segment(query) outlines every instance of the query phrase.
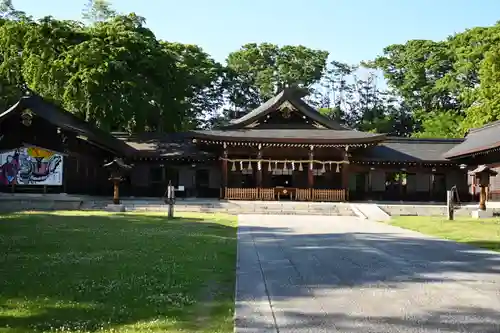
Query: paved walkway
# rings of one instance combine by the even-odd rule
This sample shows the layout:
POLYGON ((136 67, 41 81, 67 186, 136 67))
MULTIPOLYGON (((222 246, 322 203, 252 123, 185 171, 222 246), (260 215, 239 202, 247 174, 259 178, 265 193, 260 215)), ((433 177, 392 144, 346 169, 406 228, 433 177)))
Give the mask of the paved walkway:
POLYGON ((237 281, 236 332, 409 332, 500 332, 500 255, 437 239, 383 224, 350 217, 243 215, 239 217, 239 244, 237 281))

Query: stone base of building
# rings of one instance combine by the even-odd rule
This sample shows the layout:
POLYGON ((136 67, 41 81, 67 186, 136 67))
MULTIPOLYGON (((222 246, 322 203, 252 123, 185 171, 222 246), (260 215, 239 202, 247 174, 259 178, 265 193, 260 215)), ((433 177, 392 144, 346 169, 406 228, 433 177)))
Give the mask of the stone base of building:
POLYGON ((487 218, 492 218, 493 216, 493 210, 481 210, 477 209, 479 210, 473 210, 471 214, 472 218, 478 219, 487 218))
POLYGON ((113 212, 125 212, 126 210, 125 205, 121 204, 108 204, 105 208, 106 211, 113 212))

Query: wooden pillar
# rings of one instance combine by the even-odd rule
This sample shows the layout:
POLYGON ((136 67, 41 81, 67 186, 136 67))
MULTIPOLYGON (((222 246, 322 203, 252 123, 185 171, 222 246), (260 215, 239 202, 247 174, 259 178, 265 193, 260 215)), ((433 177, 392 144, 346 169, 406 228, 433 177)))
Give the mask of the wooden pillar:
POLYGON ((344 164, 343 162, 341 170, 342 176, 341 174, 342 180, 342 188, 344 189, 345 193, 345 200, 348 201, 349 199, 349 166, 348 151, 348 147, 347 145, 345 149, 343 152, 343 158, 344 164))
POLYGON ((120 204, 119 191, 119 189, 120 179, 116 177, 116 178, 113 179, 113 203, 116 205, 120 204))
POLYGON ((228 179, 228 160, 227 162, 228 155, 227 146, 225 142, 223 146, 224 148, 223 152, 222 167, 222 180, 221 195, 221 199, 225 198, 226 196, 226 191, 228 179))
POLYGON ((262 186, 262 162, 261 164, 262 154, 261 145, 259 144, 258 148, 257 159, 259 160, 257 163, 257 170, 256 177, 257 189, 258 187, 259 191, 262 186))
POLYGON ((471 177, 472 181, 471 179, 471 200, 473 201, 475 200, 476 192, 476 184, 475 177, 473 174, 471 177))
POLYGON ((312 201, 312 190, 314 186, 314 172, 313 174, 314 166, 314 162, 313 164, 314 156, 314 146, 312 145, 310 146, 309 157, 308 177, 308 188, 310 192, 310 196, 312 201))
POLYGON ((482 185, 480 187, 480 196, 479 209, 482 210, 486 210, 486 186, 482 185))

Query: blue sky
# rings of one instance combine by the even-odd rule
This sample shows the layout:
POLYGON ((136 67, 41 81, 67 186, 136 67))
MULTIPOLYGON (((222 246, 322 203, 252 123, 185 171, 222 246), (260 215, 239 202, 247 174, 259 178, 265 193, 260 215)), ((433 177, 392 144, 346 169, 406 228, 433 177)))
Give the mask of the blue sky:
MULTIPOLYGON (((115 0, 111 2, 115 9, 122 13, 134 12, 146 18, 148 27, 161 39, 200 45, 217 60, 223 61, 228 54, 248 42, 269 42, 279 44, 300 44, 310 47, 329 51, 332 59, 352 63, 372 59, 380 53, 385 46, 396 43, 402 43, 410 39, 442 39, 456 32, 460 32, 467 28, 491 25, 500 19, 500 1, 496 0, 295 0, 121 0, 115 0)), ((17 10, 23 10, 37 18, 48 15, 63 19, 79 19, 87 0, 12 0, 17 10)))

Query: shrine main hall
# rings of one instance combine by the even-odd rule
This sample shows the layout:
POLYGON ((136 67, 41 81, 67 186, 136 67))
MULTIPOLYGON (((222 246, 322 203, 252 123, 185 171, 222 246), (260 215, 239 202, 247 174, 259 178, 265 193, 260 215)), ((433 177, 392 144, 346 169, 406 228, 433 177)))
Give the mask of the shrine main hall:
MULTIPOLYGON (((219 128, 178 133, 147 133, 132 135, 124 133, 107 133, 91 126, 38 96, 25 96, 14 106, 0 115, 0 148, 3 152, 29 146, 46 148, 62 155, 61 183, 49 185, 1 183, 2 191, 20 192, 33 191, 74 193, 97 195, 112 195, 112 188, 102 164, 118 156, 134 167, 122 182, 120 191, 123 196, 148 197, 162 197, 169 183, 175 186, 178 197, 218 198, 233 200, 279 200, 335 202, 372 200, 389 201, 445 201, 447 191, 455 185, 462 201, 477 200, 478 189, 467 171, 485 163, 495 168, 500 164, 500 123, 496 122, 470 131, 464 138, 450 139, 437 138, 427 139, 392 137, 382 134, 354 130, 324 116, 305 101, 303 90, 287 88, 257 108, 219 128)), ((500 181, 493 177, 489 193, 489 200, 500 199, 500 181)))

